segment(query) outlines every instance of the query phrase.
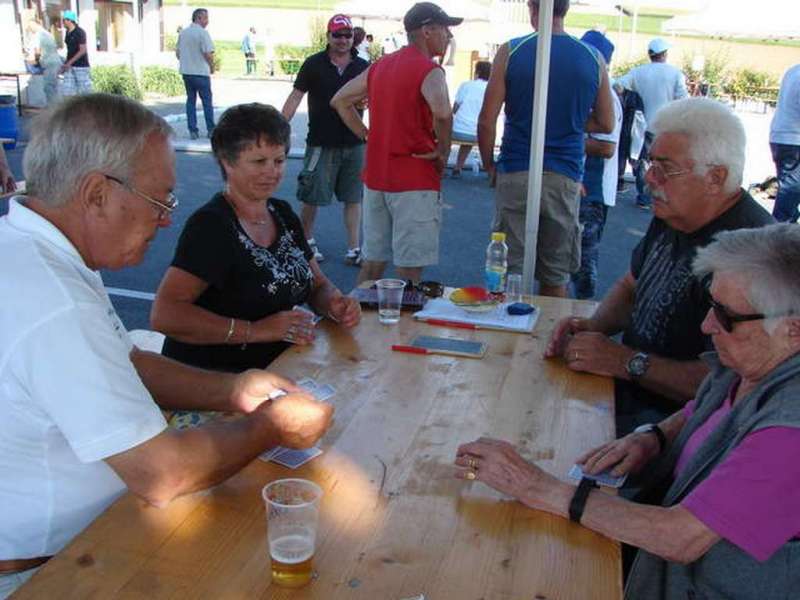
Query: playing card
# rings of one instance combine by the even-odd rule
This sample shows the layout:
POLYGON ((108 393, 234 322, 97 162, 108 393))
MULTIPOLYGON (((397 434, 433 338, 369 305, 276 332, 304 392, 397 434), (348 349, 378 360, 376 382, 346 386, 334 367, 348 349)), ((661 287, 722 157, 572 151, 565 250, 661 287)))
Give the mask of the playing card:
POLYGON ((318 385, 316 381, 309 377, 304 377, 296 381, 296 385, 297 385, 305 390, 310 393, 313 394, 318 385))
POLYGON ((317 385, 316 389, 311 392, 319 401, 323 402, 335 395, 335 388, 328 384, 317 385))
POLYGON ((283 449, 283 451, 274 456, 271 460, 276 463, 289 468, 294 469, 304 464, 322 453, 323 452, 316 447, 304 450, 283 449))
POLYGON ((616 477, 610 474, 611 468, 595 475, 588 474, 584 473, 580 465, 575 464, 568 473, 569 478, 579 481, 584 477, 596 481, 598 484, 615 488, 619 488, 623 485, 627 478, 627 474, 619 477, 616 477))

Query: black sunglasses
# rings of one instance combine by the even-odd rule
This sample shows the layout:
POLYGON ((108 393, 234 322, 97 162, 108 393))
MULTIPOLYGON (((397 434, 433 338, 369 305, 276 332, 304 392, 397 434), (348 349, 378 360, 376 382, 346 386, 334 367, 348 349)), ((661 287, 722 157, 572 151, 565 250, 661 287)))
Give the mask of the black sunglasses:
POLYGON ((346 38, 348 39, 353 37, 353 33, 347 33, 337 32, 335 33, 331 33, 332 37, 337 39, 346 38))
POLYGON ((766 315, 760 313, 744 315, 738 315, 730 312, 728 308, 715 300, 709 294, 709 301, 715 317, 725 332, 732 333, 735 323, 761 320, 765 319, 766 315))

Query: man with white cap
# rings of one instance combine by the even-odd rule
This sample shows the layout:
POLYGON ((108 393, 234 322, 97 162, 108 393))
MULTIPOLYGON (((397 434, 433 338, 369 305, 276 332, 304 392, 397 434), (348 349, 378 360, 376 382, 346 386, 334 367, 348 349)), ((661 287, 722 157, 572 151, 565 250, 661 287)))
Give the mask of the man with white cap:
POLYGON ((92 85, 90 75, 90 67, 88 56, 86 32, 78 24, 77 14, 71 10, 67 10, 62 13, 62 20, 67 31, 64 39, 67 50, 66 62, 60 67, 59 73, 63 74, 62 95, 67 96, 92 92, 92 85))
POLYGON ((644 145, 640 154, 640 159, 635 170, 637 194, 636 204, 641 208, 650 209, 651 199, 644 181, 645 172, 641 166, 648 157, 649 148, 653 140, 653 135, 649 127, 659 109, 669 102, 688 96, 684 74, 677 68, 666 63, 670 44, 661 38, 655 38, 648 44, 648 54, 651 62, 634 68, 616 81, 615 86, 637 92, 641 96, 644 106, 645 118, 648 124, 644 145))

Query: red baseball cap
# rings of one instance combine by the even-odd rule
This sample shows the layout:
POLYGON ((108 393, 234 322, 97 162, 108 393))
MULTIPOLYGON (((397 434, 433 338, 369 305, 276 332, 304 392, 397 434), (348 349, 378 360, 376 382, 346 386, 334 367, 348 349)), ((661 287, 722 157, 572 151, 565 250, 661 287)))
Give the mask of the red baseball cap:
POLYGON ((329 21, 327 27, 327 31, 332 33, 341 30, 346 29, 353 30, 352 20, 346 15, 342 14, 335 14, 329 21))

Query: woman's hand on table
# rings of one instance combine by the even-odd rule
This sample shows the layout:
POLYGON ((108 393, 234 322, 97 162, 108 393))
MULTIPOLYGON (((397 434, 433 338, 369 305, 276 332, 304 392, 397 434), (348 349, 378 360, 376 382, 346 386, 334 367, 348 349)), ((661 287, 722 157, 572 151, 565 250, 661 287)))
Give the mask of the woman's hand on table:
POLYGON ((610 474, 617 477, 627 474, 636 474, 651 460, 659 454, 660 448, 658 438, 654 435, 647 433, 633 433, 624 437, 602 445, 587 452, 576 460, 577 464, 582 465, 584 472, 594 475, 613 467, 610 474))
POLYGON ((300 345, 307 345, 313 343, 315 336, 315 326, 313 322, 313 314, 303 310, 289 310, 279 312, 259 320, 253 324, 254 330, 258 332, 258 337, 253 336, 253 341, 285 341, 300 345))
POLYGON ((330 317, 343 326, 349 328, 356 326, 360 322, 361 316, 361 308, 359 302, 354 298, 342 295, 337 295, 331 299, 328 312, 330 317))
POLYGON ((232 410, 250 413, 276 393, 280 391, 290 394, 303 391, 301 387, 296 386, 291 380, 267 371, 258 369, 250 369, 235 376, 230 399, 232 410))
POLYGON ((258 410, 268 417, 276 431, 277 438, 277 445, 297 449, 304 449, 312 447, 327 430, 331 423, 334 409, 331 404, 318 401, 308 393, 300 391, 276 398, 272 401, 261 406, 258 410))
POLYGON ((478 480, 500 492, 513 497, 532 507, 560 514, 558 502, 551 501, 551 492, 559 487, 568 486, 523 458, 511 444, 505 441, 482 437, 475 441, 459 446, 455 462, 457 467, 456 478, 478 480))

